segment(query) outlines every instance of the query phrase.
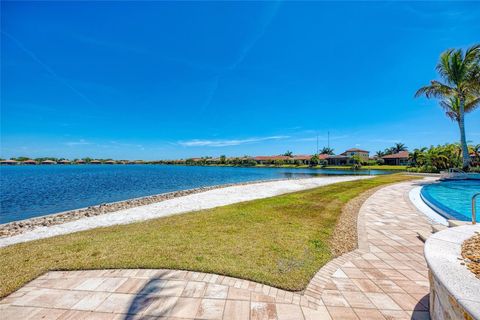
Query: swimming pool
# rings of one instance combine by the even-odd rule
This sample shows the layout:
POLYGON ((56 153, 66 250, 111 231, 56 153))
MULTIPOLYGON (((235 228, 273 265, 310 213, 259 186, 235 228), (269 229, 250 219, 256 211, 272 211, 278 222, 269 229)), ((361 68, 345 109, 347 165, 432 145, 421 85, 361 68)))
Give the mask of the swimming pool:
MULTIPOLYGON (((471 221, 472 217, 471 206, 471 201, 474 194, 480 192, 480 180, 476 179, 469 179, 465 180, 447 180, 438 182, 424 186, 421 190, 422 199, 431 207, 447 219, 454 219, 466 221, 471 221)), ((477 212, 480 211, 480 205, 478 200, 477 203, 477 212)), ((477 213, 477 220, 479 218, 477 213)))

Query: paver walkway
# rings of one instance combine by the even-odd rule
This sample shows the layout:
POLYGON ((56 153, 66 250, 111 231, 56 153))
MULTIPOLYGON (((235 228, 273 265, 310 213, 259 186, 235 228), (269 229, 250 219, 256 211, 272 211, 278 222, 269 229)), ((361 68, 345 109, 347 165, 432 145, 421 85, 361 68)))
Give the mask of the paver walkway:
POLYGON ((303 293, 294 293, 248 281, 206 273, 170 270, 105 270, 57 272, 49 272, 0 301, 0 314, 3 319, 252 319, 406 319, 428 319, 428 286, 427 269, 423 256, 423 244, 416 236, 417 231, 430 229, 430 225, 426 218, 410 204, 407 194, 416 182, 408 182, 385 187, 374 194, 364 203, 359 214, 359 249, 330 262, 317 273, 303 293))

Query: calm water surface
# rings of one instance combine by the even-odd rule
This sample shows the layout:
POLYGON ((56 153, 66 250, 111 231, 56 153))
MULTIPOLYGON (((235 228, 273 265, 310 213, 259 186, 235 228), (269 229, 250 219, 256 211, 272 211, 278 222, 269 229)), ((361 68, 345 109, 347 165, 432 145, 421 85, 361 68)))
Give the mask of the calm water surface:
MULTIPOLYGON (((49 165, 24 166, 0 166, 0 223, 2 223, 100 204, 156 194, 205 186, 261 180, 294 178, 332 174, 352 174, 353 171, 343 170, 297 169, 271 168, 196 167, 192 166, 138 165, 49 165)), ((389 171, 373 170, 365 171, 359 170, 356 174, 385 174, 389 171)))

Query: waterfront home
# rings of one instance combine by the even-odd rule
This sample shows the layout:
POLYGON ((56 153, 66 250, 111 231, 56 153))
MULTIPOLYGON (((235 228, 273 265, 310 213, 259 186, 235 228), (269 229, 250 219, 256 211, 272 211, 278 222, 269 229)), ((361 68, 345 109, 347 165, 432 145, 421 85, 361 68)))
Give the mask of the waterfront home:
POLYGON ((101 161, 97 160, 92 160, 88 163, 93 164, 101 164, 101 161))
POLYGON ((22 164, 29 165, 35 165, 38 163, 34 160, 30 159, 23 161, 22 164))
POLYGON ((18 162, 14 160, 2 160, 1 162, 0 160, 0 164, 7 165, 16 165, 18 162))
POLYGON ((328 163, 328 165, 336 166, 347 165, 350 163, 351 157, 344 155, 340 154, 342 155, 335 155, 327 156, 326 159, 328 163))
POLYGON ((292 159, 292 158, 288 156, 278 155, 276 156, 257 156, 252 159, 256 162, 258 163, 256 164, 264 164, 262 165, 269 164, 273 164, 277 161, 282 161, 287 162, 292 159))
POLYGON ((58 163, 52 160, 45 160, 40 163, 42 164, 47 165, 51 165, 56 164, 58 163))
POLYGON ((342 155, 350 157, 357 156, 362 160, 360 161, 368 161, 369 159, 369 151, 364 150, 356 148, 352 148, 347 150, 340 155, 342 155))
POLYGON ((117 163, 113 160, 108 160, 103 163, 105 164, 115 164, 117 163))
POLYGON ((60 164, 71 164, 71 161, 65 159, 58 162, 60 164))
POLYGON ((402 151, 397 153, 388 155, 382 157, 383 160, 385 165, 408 165, 409 152, 407 151, 402 151))
POLYGON ((338 155, 335 155, 326 157, 326 161, 327 160, 329 165, 349 165, 353 164, 353 157, 356 156, 360 159, 361 162, 367 162, 369 159, 369 151, 364 150, 356 148, 351 148, 338 155))
POLYGON ((293 159, 295 163, 301 163, 302 165, 306 165, 310 164, 310 163, 312 156, 313 155, 295 155, 291 158, 293 159))
POLYGON ((80 159, 74 162, 77 164, 85 164, 85 161, 80 159))

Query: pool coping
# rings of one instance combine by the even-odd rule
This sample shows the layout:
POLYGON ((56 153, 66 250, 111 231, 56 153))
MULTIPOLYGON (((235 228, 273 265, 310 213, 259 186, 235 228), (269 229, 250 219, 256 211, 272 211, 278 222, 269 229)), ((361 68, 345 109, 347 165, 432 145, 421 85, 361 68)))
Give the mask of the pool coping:
MULTIPOLYGON (((443 225, 448 225, 448 219, 443 216, 438 212, 433 209, 429 206, 421 195, 421 190, 424 186, 417 186, 412 189, 408 194, 409 198, 411 202, 418 210, 429 218, 433 221, 443 225)), ((427 184, 434 183, 436 180, 432 181, 425 181, 427 184)))

